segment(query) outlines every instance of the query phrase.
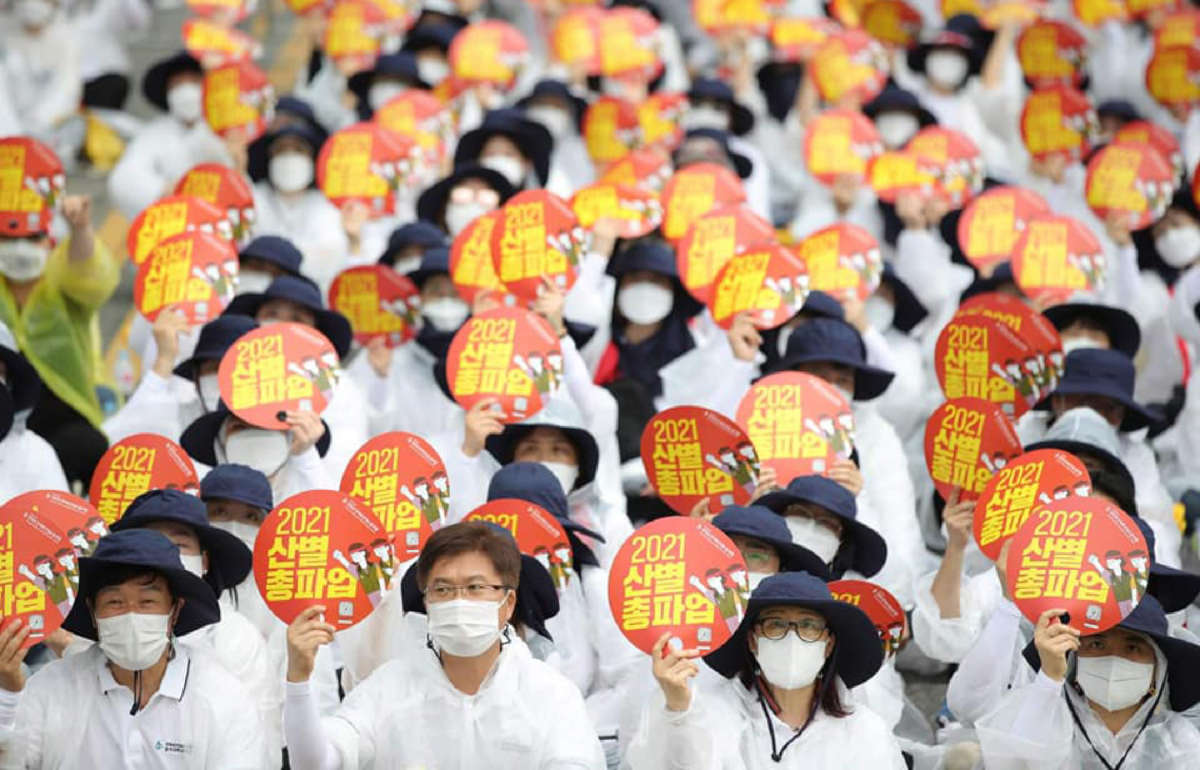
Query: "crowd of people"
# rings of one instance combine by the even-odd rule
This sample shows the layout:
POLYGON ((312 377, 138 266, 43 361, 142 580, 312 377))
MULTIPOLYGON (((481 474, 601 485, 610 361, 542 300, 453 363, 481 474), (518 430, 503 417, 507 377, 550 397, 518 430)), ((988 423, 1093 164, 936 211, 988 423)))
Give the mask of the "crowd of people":
MULTIPOLYGON (((1200 214, 1192 181, 1200 156, 1200 99, 1168 101, 1147 71, 1170 35, 1199 62, 1200 12, 1181 0, 1123 0, 1103 19, 1089 2, 760 2, 436 0, 293 3, 293 42, 309 54, 255 132, 213 131, 204 55, 183 50, 136 72, 129 47, 165 11, 146 0, 13 0, 0 16, 0 137, 26 137, 56 156, 59 175, 104 174, 111 207, 133 221, 203 162, 228 167, 252 187, 253 213, 241 215, 234 296, 205 324, 176 304, 131 322, 125 389, 103 365, 98 321, 134 257, 97 236, 95 204, 58 179, 0 178, 0 503, 38 489, 86 494, 110 445, 147 432, 178 442, 198 472, 198 489, 150 489, 75 536, 61 563, 78 575, 59 585, 49 561, 27 577, 64 610, 62 628, 48 634, 21 618, 0 620, 0 768, 534 768, 751 770, 757 768, 1187 768, 1200 759, 1200 642, 1193 633, 1200 576, 1191 573, 1200 500, 1200 385, 1191 377, 1200 342, 1200 214), (571 245, 573 286, 544 275, 529 306, 560 346, 523 364, 531 381, 562 381, 535 414, 509 421, 492 398, 460 406, 447 362, 457 331, 512 299, 461 281, 463 234, 518 193, 544 189, 564 199, 608 179, 620 163, 593 107, 614 97, 638 109, 668 100, 658 168, 634 169, 618 187, 665 199, 662 182, 686 168, 714 169, 740 182, 736 205, 788 249, 832 224, 851 223, 875 240, 880 274, 869 295, 772 286, 789 311, 770 329, 748 307, 727 321, 680 270, 680 237, 662 221, 636 237, 601 215, 571 245), (951 394, 939 386, 939 337, 969 299, 1013 298, 1057 330, 1062 369, 1013 427, 1023 449, 1060 449, 1087 467, 1091 492, 1135 520, 1148 551, 1107 562, 1123 620, 1092 633, 1055 606, 1032 618, 1015 603, 1005 563, 976 544, 977 495, 940 492, 926 465, 926 421, 951 394), (445 467, 401 490, 434 526, 419 554, 393 566, 385 540, 334 554, 370 595, 373 612, 349 629, 315 605, 282 619, 255 576, 260 526, 283 500, 313 490, 335 490, 360 446, 392 430, 423 438, 445 467), (642 433, 656 414, 675 406, 701 406, 734 419, 743 396, 763 375, 806 372, 850 405, 851 420, 813 429, 849 450, 813 474, 783 478, 746 443, 712 458, 750 491, 747 504, 673 510, 648 477, 642 433), (633 645, 609 605, 616 555, 638 526, 677 514, 710 521, 740 552, 746 596, 730 594, 730 639, 714 650, 683 648, 666 631, 648 651, 633 645), (1025 190, 1080 225, 1096 245, 1078 291, 1051 301, 1030 287, 1014 257, 982 265, 963 237, 962 214, 973 196, 1003 186, 1025 190), (281 429, 249 422, 222 393, 221 361, 242 336, 279 322, 309 326, 332 346, 327 405, 280 412, 281 429), (941 126, 971 140, 980 171, 969 195, 884 190, 866 170, 821 172, 808 134, 831 110, 867 121, 879 153, 902 153, 919 131, 941 126), (322 147, 416 90, 440 100, 438 147, 402 174, 386 212, 327 194, 322 147), (1066 79, 1091 104, 1079 144, 1054 154, 1037 147, 1022 112, 1040 89, 1021 54, 1023 31, 1040 19, 1057 20, 1080 37, 1066 79), (1088 162, 1131 126, 1170 146, 1174 181, 1150 217, 1094 204, 1088 162), (328 298, 342 271, 378 263, 414 284, 409 341, 367 339, 328 298), (558 22, 580 6, 638 11, 653 67, 615 74, 577 62, 558 22), (864 24, 870 7, 886 5, 898 38, 863 42, 878 54, 867 64, 852 51, 832 65, 871 70, 879 87, 829 95, 814 51, 773 32, 786 19, 824 37, 864 24), (514 499, 540 506, 568 533, 561 555, 523 553, 509 530, 467 518, 485 502, 514 499), (455 39, 500 20, 522 36, 508 84, 460 79, 455 39), (403 17, 365 59, 331 54, 334 8, 353 3, 403 17), (902 636, 885 640, 868 614, 829 588, 840 578, 868 579, 891 594, 907 616, 902 636), (915 704, 909 682, 949 679, 936 715, 915 704), (157 113, 146 120, 129 107, 135 87, 157 113), (709 14, 742 12, 762 21, 719 24, 709 14)), ((11 528, 0 554, 0 616, 18 606, 11 528)), ((226 32, 264 8, 187 2, 226 32)))

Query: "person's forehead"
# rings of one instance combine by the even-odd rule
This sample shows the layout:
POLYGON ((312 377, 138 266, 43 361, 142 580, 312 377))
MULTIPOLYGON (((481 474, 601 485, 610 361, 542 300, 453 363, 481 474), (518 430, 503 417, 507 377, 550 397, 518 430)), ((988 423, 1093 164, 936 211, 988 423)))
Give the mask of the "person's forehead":
POLYGON ((312 311, 305 307, 291 300, 279 298, 265 300, 260 307, 260 313, 272 311, 279 312, 286 312, 294 314, 302 314, 313 315, 312 311))
POLYGON ((750 536, 734 534, 730 537, 736 545, 740 548, 756 549, 761 550, 774 550, 773 546, 759 539, 750 536))
POLYGON ((1090 635, 1084 638, 1090 640, 1102 641, 1108 644, 1123 644, 1136 643, 1149 644, 1150 640, 1142 634, 1131 630, 1117 627, 1108 630, 1099 634, 1090 635))
POLYGON ((97 591, 98 596, 106 593, 123 592, 150 592, 167 591, 168 583, 164 575, 154 573, 131 578, 121 583, 104 587, 97 591))
POLYGON ((484 553, 480 551, 468 551, 462 553, 445 556, 434 562, 430 569, 429 582, 439 581, 452 582, 477 578, 482 578, 493 582, 499 580, 499 576, 490 558, 484 553))
POLYGON ((570 443, 565 434, 561 429, 555 427, 545 426, 539 426, 530 432, 516 443, 518 448, 527 444, 546 443, 561 442, 570 443))
POLYGON ((778 605, 765 608, 759 616, 764 619, 775 618, 781 618, 791 620, 797 620, 805 618, 824 619, 820 613, 808 608, 788 605, 778 605))

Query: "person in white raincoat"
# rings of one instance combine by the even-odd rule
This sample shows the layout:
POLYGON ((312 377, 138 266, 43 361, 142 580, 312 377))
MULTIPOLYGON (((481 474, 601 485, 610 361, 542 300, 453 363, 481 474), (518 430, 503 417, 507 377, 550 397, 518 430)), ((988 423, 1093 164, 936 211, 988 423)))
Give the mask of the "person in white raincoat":
POLYGON ((26 419, 37 401, 42 384, 36 371, 21 352, 8 327, 0 322, 0 502, 30 491, 48 489, 68 491, 67 480, 57 456, 49 443, 26 427, 26 419))
POLYGON ((905 768, 901 753, 885 722, 867 707, 850 705, 848 690, 869 679, 882 665, 883 651, 874 625, 859 608, 834 599, 823 581, 806 573, 782 573, 764 579, 751 595, 745 617, 735 634, 721 648, 705 657, 706 663, 731 681, 716 689, 691 692, 688 681, 698 673, 698 651, 665 649, 669 634, 664 634, 652 651, 654 674, 664 695, 648 702, 626 760, 632 770, 754 770, 769 768, 905 768))
POLYGON ((579 692, 565 677, 531 656, 529 649, 510 629, 522 560, 513 540, 482 522, 464 522, 440 529, 428 540, 418 560, 418 586, 424 594, 429 623, 427 650, 386 663, 353 690, 332 718, 319 719, 308 682, 316 649, 333 641, 334 628, 320 620, 320 606, 304 610, 290 626, 285 726, 291 766, 297 770, 332 770, 369 767, 398 769, 417 766, 512 770, 534 768, 600 770, 605 766, 601 747, 591 729, 579 692))

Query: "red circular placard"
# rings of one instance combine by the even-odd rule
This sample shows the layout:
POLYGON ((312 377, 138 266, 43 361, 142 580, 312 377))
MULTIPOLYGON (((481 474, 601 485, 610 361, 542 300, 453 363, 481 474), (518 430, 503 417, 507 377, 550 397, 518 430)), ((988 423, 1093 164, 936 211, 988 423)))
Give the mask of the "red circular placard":
POLYGON ((694 220, 675 248, 677 270, 684 287, 699 301, 706 304, 711 300, 712 286, 718 272, 734 255, 774 242, 777 236, 770 223, 741 203, 714 209, 694 220))
POLYGON ((1058 449, 1042 449, 1024 453, 1011 460, 988 481, 981 493, 975 509, 973 524, 974 537, 982 552, 993 561, 999 558, 1003 545, 1020 528, 1031 512, 1071 495, 1086 496, 1091 492, 1090 476, 1081 461, 1073 455, 1058 449))
POLYGON ((692 223, 705 214, 721 206, 740 203, 746 200, 746 193, 738 177, 727 168, 711 163, 694 163, 674 173, 664 186, 661 197, 664 211, 662 230, 664 237, 673 242, 683 237, 692 223))
POLYGON ((491 253, 495 274, 508 291, 526 302, 533 302, 541 293, 543 277, 547 277, 565 293, 572 287, 578 275, 581 261, 588 248, 590 238, 565 200, 546 190, 527 190, 513 197, 502 207, 491 233, 491 253))
POLYGON ((837 176, 845 174, 863 178, 867 172, 869 162, 884 151, 882 141, 872 121, 856 110, 842 109, 826 110, 811 121, 805 133, 804 142, 804 153, 808 170, 817 181, 827 186, 832 185, 837 176))
POLYGON ((892 593, 877 584, 868 581, 847 579, 828 582, 829 590, 835 599, 854 605, 864 612, 876 627, 886 656, 892 656, 898 651, 903 639, 907 625, 907 616, 902 606, 892 593))
POLYGON ((948 500, 955 488, 961 489, 960 500, 976 500, 989 479, 1011 459, 1021 453, 1022 446, 1012 423, 997 404, 978 398, 960 398, 944 403, 935 410, 926 423, 924 447, 926 465, 938 494, 948 500))
POLYGON ((21 649, 26 649, 44 640, 61 626, 77 596, 79 585, 78 553, 53 520, 27 509, 18 498, 0 507, 0 563, 4 568, 0 570, 0 620, 6 627, 14 618, 31 630, 21 649))
POLYGON ((167 437, 152 433, 139 433, 125 438, 110 446, 99 461, 92 475, 88 497, 106 523, 110 524, 121 516, 135 498, 148 491, 158 489, 178 489, 193 494, 199 494, 198 477, 192 461, 179 445, 167 437))
POLYGON ((936 343, 934 361, 937 379, 947 399, 967 397, 982 398, 999 405, 1014 420, 1030 409, 1040 397, 1038 352, 1004 323, 981 314, 954 317, 940 333, 936 343))
POLYGON ((225 213, 221 208, 198 197, 182 195, 172 195, 157 200, 137 215, 131 224, 126 239, 126 246, 130 258, 135 265, 139 265, 146 259, 153 248, 166 239, 185 232, 197 230, 212 233, 228 240, 233 240, 233 232, 225 213))
POLYGON ((184 314, 190 324, 201 325, 219 316, 236 292, 239 264, 237 251, 230 242, 209 233, 194 231, 173 236, 155 246, 139 267, 134 283, 134 305, 152 323, 163 309, 172 305, 184 314))
POLYGON ((193 167, 179 180, 174 190, 174 195, 193 196, 206 201, 225 211, 235 242, 241 243, 249 239, 256 216, 252 189, 248 181, 236 170, 218 163, 202 163, 193 167))
POLYGON ((809 289, 823 291, 841 300, 853 297, 863 301, 877 289, 882 279, 883 261, 878 242, 868 231, 856 225, 844 222, 828 226, 809 235, 792 250, 804 262, 809 276, 809 289))
POLYGON ((750 312, 756 327, 762 329, 774 328, 789 321, 803 306, 809 291, 809 279, 804 262, 781 245, 773 243, 752 249, 731 258, 718 272, 713 282, 709 306, 714 320, 720 327, 729 329, 738 313, 750 312))
POLYGON ((641 457, 648 479, 661 498, 677 513, 688 515, 701 500, 708 500, 710 513, 716 513, 729 505, 744 505, 749 501, 756 487, 760 468, 757 452, 743 430, 730 419, 713 410, 694 406, 678 406, 659 412, 647 424, 641 436, 641 457))
POLYGON ((1045 305, 1064 302, 1077 292, 1091 293, 1103 291, 1107 279, 1108 261, 1100 243, 1086 225, 1071 217, 1046 214, 1033 217, 1014 245, 1012 257, 1012 269, 1017 286, 1028 296, 1045 305))
POLYGON ((1101 221, 1105 221, 1115 212, 1129 217, 1130 230, 1140 230, 1155 222, 1166 212, 1176 188, 1176 172, 1165 158, 1148 143, 1113 142, 1096 152, 1088 162, 1084 193, 1089 206, 1101 221))
POLYGON ((336 276, 329 290, 329 307, 347 317, 350 322, 357 342, 365 346, 375 339, 383 339, 389 347, 396 347, 411 339, 415 334, 420 315, 420 294, 413 282, 387 265, 375 264, 348 268, 336 276))
POLYGON ((79 556, 90 556, 100 538, 108 534, 108 525, 93 505, 80 497, 56 490, 37 490, 18 495, 6 503, 35 513, 67 536, 79 556))
POLYGON ((317 330, 304 324, 288 322, 262 326, 243 335, 225 352, 218 370, 218 380, 222 400, 233 413, 250 424, 269 429, 284 429, 288 427, 281 414, 286 411, 311 411, 319 413, 325 409, 342 374, 339 358, 332 344, 317 330))
POLYGON ((1008 186, 1000 186, 988 190, 971 201, 963 211, 957 226, 958 243, 968 261, 980 271, 986 271, 1011 258, 1014 245, 1032 217, 1038 214, 1051 213, 1048 204, 1037 194, 1024 188, 1008 186))
POLYGON ((600 220, 606 220, 616 226, 617 238, 637 238, 649 233, 661 225, 663 217, 662 205, 657 193, 647 187, 606 182, 599 182, 578 190, 571 199, 570 204, 581 226, 590 229, 600 220))
POLYGON ((545 567, 558 591, 563 591, 572 579, 574 562, 572 549, 565 528, 553 515, 539 506, 520 499, 501 498, 492 500, 477 508, 467 515, 465 519, 491 522, 508 530, 513 536, 521 553, 534 557, 545 567))

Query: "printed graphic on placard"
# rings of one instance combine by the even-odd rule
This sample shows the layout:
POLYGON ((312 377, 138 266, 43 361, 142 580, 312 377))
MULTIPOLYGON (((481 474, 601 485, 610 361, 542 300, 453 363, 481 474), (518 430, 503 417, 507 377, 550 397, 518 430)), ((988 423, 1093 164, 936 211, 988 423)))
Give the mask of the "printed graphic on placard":
POLYGON ((1145 539, 1137 525, 1114 504, 1103 498, 1068 496, 1033 512, 1012 538, 1007 559, 1008 593, 1025 617, 1036 624, 1041 612, 1061 607, 1070 616, 1063 621, 1086 635, 1101 633, 1119 623, 1132 612, 1146 593, 1151 559, 1145 539))
POLYGON ((226 217, 232 229, 233 239, 239 244, 249 239, 256 217, 252 187, 238 171, 218 163, 203 163, 193 167, 179 180, 174 190, 175 195, 193 196, 209 202, 226 212, 226 217))
POLYGON ((819 95, 827 103, 834 104, 849 98, 861 103, 869 102, 882 90, 887 81, 889 70, 887 50, 863 30, 851 29, 831 36, 816 50, 810 64, 810 73, 819 95))
POLYGON ((523 35, 512 25, 496 20, 471 23, 454 36, 448 55, 453 74, 458 80, 472 85, 487 84, 508 88, 516 81, 528 56, 528 45, 523 35))
POLYGON ((1146 121, 1134 121, 1124 125, 1114 133, 1112 143, 1148 144, 1156 150, 1171 166, 1176 184, 1183 182, 1185 162, 1179 142, 1173 134, 1156 124, 1146 121))
POLYGON ((937 180, 928 167, 914 151, 906 150, 886 151, 870 159, 867 168, 867 182, 880 200, 894 204, 901 195, 918 195, 927 200, 937 191, 937 180))
POLYGON ((361 0, 339 0, 333 4, 326 17, 322 49, 325 55, 332 59, 343 73, 356 73, 371 67, 379 55, 384 35, 384 15, 374 3, 361 0))
POLYGON ((1082 83, 1087 60, 1087 41, 1082 34, 1068 24, 1057 20, 1043 19, 1026 27, 1016 41, 1016 53, 1026 80, 1036 89, 1060 84, 1077 87, 1082 83))
POLYGON ((600 20, 598 37, 601 42, 600 51, 600 75, 648 83, 664 71, 659 49, 659 24, 652 14, 645 9, 625 6, 610 8, 600 20))
POLYGON ((1077 292, 1093 293, 1102 291, 1106 284, 1108 268, 1107 258, 1097 238, 1083 223, 1069 217, 1045 214, 1033 217, 1015 244, 1012 256, 1012 267, 1017 286, 1028 296, 1044 305, 1064 302, 1077 292))
POLYGON ((1135 144, 1114 141, 1093 155, 1088 164, 1084 191, 1088 205, 1101 221, 1106 221, 1111 214, 1119 213, 1129 217, 1130 230, 1140 230, 1157 221, 1165 213, 1175 191, 1176 181, 1175 171, 1164 157, 1147 143, 1135 144))
POLYGON ((532 312, 520 308, 504 307, 490 310, 470 318, 454 336, 447 355, 447 381, 456 401, 467 411, 482 399, 496 399, 494 410, 498 418, 507 423, 519 422, 537 413, 562 383, 563 363, 560 342, 546 321, 532 312))
POLYGON ((1032 372, 1034 384, 1039 392, 1036 401, 1053 391, 1062 375, 1065 366, 1061 338, 1051 322, 1020 299, 1010 294, 998 292, 987 292, 970 298, 961 305, 954 318, 981 315, 995 320, 1006 326, 1033 350, 1037 360, 1032 363, 1027 360, 1021 364, 1024 369, 1032 372))
POLYGON ((686 94, 674 92, 669 93, 657 92, 651 94, 637 106, 638 118, 642 144, 646 146, 658 146, 668 150, 674 150, 684 138, 684 130, 680 123, 680 119, 689 106, 686 94))
POLYGON ((1073 0, 1072 4, 1075 16, 1080 22, 1090 27, 1096 27, 1107 21, 1124 21, 1128 14, 1124 0, 1073 0))
POLYGON ((945 402, 935 410, 926 423, 924 447, 926 465, 938 494, 947 500, 955 488, 961 489, 960 500, 977 500, 986 483, 1014 457, 1021 453, 1022 446, 1011 420, 1004 413, 999 405, 979 398, 965 397, 945 402))
POLYGON ((374 218, 394 212, 396 190, 407 184, 419 151, 412 139, 389 131, 376 123, 363 122, 349 126, 335 133, 326 141, 317 157, 317 185, 334 205, 340 207, 351 201, 365 204, 374 218))
POLYGON ((606 10, 589 5, 581 7, 573 7, 558 15, 551 30, 550 41, 551 50, 556 60, 567 66, 572 71, 582 71, 589 75, 598 75, 600 68, 600 50, 599 27, 606 10))
POLYGON ((597 164, 603 164, 619 160, 628 153, 641 145, 641 131, 636 106, 625 100, 616 97, 602 96, 594 101, 585 112, 582 129, 589 157, 597 164))
POLYGON ((604 168, 598 183, 632 185, 641 186, 660 194, 673 173, 670 156, 661 148, 647 147, 634 150, 621 156, 604 168))
POLYGON ((849 175, 860 179, 865 178, 870 160, 884 152, 884 146, 872 121, 856 110, 836 109, 825 111, 811 121, 806 131, 804 141, 804 154, 808 170, 819 183, 831 186, 839 175, 849 175))
POLYGON ((466 516, 465 520, 491 522, 509 531, 513 536, 521 553, 535 557, 549 573, 556 589, 561 593, 568 586, 574 575, 573 554, 566 531, 561 523, 550 513, 541 507, 520 499, 503 498, 492 500, 476 508, 466 516))
MULTIPOLYGON (((1200 42, 1200 9, 1190 7, 1169 14, 1154 31, 1154 49, 1158 50, 1175 46, 1190 46, 1200 42)), ((1108 0, 1113 3, 1118 0, 1108 0)))
POLYGON ((479 216, 468 224, 453 240, 450 251, 450 274, 460 296, 470 304, 480 292, 496 292, 505 293, 506 289, 496 274, 493 257, 493 233, 503 215, 501 210, 497 209, 479 216))
POLYGON ((582 227, 590 229, 602 220, 615 229, 618 238, 637 238, 647 234, 660 226, 663 220, 663 210, 658 194, 648 188, 632 185, 600 182, 577 191, 569 202, 582 227))
POLYGON ((126 240, 127 253, 134 265, 142 265, 154 247, 168 238, 189 231, 207 232, 232 241, 233 231, 223 210, 201 198, 184 195, 171 195, 158 200, 139 213, 130 225, 126 240))
POLYGON ((444 463, 433 447, 421 437, 405 432, 396 431, 379 435, 366 442, 350 459, 341 479, 340 490, 366 505, 378 519, 390 538, 396 554, 402 562, 416 557, 430 535, 445 523, 449 515, 449 481, 444 463))
POLYGON ((199 17, 218 19, 221 23, 234 24, 244 20, 258 5, 257 0, 186 0, 186 8, 199 17))
POLYGON ((21 649, 26 649, 40 642, 59 628, 77 597, 79 586, 78 557, 72 544, 53 522, 25 508, 16 499, 0 507, 0 620, 6 628, 15 618, 31 631, 21 649))
POLYGON ((64 533, 76 551, 77 556, 89 556, 95 548, 100 538, 108 534, 108 525, 93 505, 80 497, 57 490, 36 490, 16 496, 4 504, 25 511, 29 511, 51 524, 55 529, 64 533))
POLYGON ((1200 50, 1193 46, 1176 46, 1156 50, 1146 67, 1145 82, 1148 92, 1161 104, 1168 107, 1194 105, 1200 101, 1200 85, 1197 81, 1197 77, 1200 72, 1200 50))
POLYGON ((385 264, 373 264, 349 268, 336 276, 329 290, 329 308, 344 315, 351 323, 356 341, 365 346, 374 339, 383 339, 389 347, 397 347, 413 337, 420 319, 420 297, 418 289, 410 279, 385 264))
POLYGON ((1032 92, 1027 98, 1020 117, 1020 132, 1026 148, 1036 161, 1043 161, 1051 156, 1060 155, 1070 160, 1080 160, 1089 151, 1092 140, 1099 134, 1099 121, 1091 103, 1083 93, 1070 87, 1060 85, 1049 87, 1032 92))
POLYGON ((236 136, 245 141, 252 141, 264 133, 273 116, 275 98, 273 88, 265 72, 247 59, 206 71, 203 84, 204 93, 203 100, 205 119, 214 132, 221 137, 236 136))
POLYGON ((502 207, 491 233, 493 265, 497 276, 510 293, 527 302, 533 302, 541 293, 543 277, 549 278, 564 293, 573 286, 580 268, 580 263, 590 244, 590 235, 582 228, 570 207, 562 198, 545 190, 527 190, 513 197, 502 207))
POLYGON ((181 24, 181 37, 184 49, 207 69, 215 68, 242 61, 249 61, 262 55, 262 45, 251 36, 237 29, 202 19, 188 19, 181 24))
POLYGON ((1038 386, 1039 369, 1037 353, 1026 340, 998 320, 979 314, 956 317, 943 328, 937 339, 934 357, 937 380, 948 400, 966 397, 981 398, 998 404, 1009 417, 1016 419, 1030 409, 1042 395, 1038 386))
POLYGON ((445 158, 447 145, 453 140, 453 115, 436 96, 422 89, 412 88, 403 91, 374 112, 372 120, 386 130, 412 140, 416 145, 421 163, 414 169, 415 179, 429 183, 434 182, 437 170, 445 158))
POLYGON ((978 146, 966 135, 958 131, 937 126, 929 126, 920 130, 906 145, 907 150, 917 155, 922 169, 934 176, 937 191, 955 208, 959 208, 982 190, 985 176, 984 160, 978 146))
POLYGON ((861 15, 862 27, 875 39, 888 45, 905 48, 917 43, 922 27, 921 13, 908 3, 901 0, 868 0, 863 5, 861 15))
POLYGON ((290 623, 302 611, 315 605, 324 605, 324 621, 339 629, 348 628, 365 618, 398 582, 400 575, 396 568, 402 561, 381 522, 365 506, 342 492, 330 490, 310 490, 289 497, 268 514, 261 525, 254 547, 254 576, 259 592, 272 612, 285 623, 290 623))
POLYGON ((889 657, 895 655, 902 645, 907 627, 907 616, 901 604, 888 590, 872 582, 861 580, 846 579, 828 582, 829 590, 835 599, 854 605, 864 612, 876 627, 885 655, 889 657))
POLYGON ((809 278, 809 289, 823 291, 839 299, 854 298, 864 300, 877 289, 882 279, 883 261, 878 243, 868 231, 856 225, 843 222, 826 227, 811 234, 792 250, 805 263, 809 278))
POLYGON ((659 412, 646 425, 641 438, 641 458, 650 483, 665 503, 678 513, 688 515, 703 500, 708 499, 708 512, 716 514, 729 505, 744 505, 750 500, 758 481, 760 462, 754 446, 741 428, 726 416, 709 409, 692 406, 678 406, 659 412))
POLYGON ((742 398, 736 411, 736 422, 745 431, 756 450, 761 464, 775 469, 778 478, 788 480, 803 475, 826 475, 836 460, 849 458, 854 450, 855 423, 850 404, 828 382, 807 373, 787 371, 769 375, 757 381, 742 398))
POLYGON ((48 231, 55 210, 64 193, 66 179, 61 162, 50 148, 35 139, 19 136, 0 137, 0 214, 5 215, 4 234, 11 236, 30 236, 48 231))
POLYGON ((762 329, 773 328, 789 321, 803 306, 809 291, 809 279, 804 262, 779 244, 768 244, 734 256, 718 272, 713 282, 710 306, 713 319, 721 328, 729 329, 738 313, 749 312, 756 327, 762 329))
POLYGON ((273 324, 255 329, 241 336, 227 351, 221 360, 218 375, 221 398, 234 414, 252 425, 270 429, 286 429, 285 411, 312 411, 320 414, 326 408, 342 375, 340 360, 332 344, 317 330, 306 325, 291 322, 273 324))
POLYGON ((1010 259, 1017 240, 1034 214, 1050 213, 1049 205, 1039 195, 1023 187, 1001 186, 987 190, 969 203, 959 218, 957 233, 959 245, 968 261, 980 271, 990 271, 997 265, 1010 259))
POLYGON ((823 17, 787 17, 776 19, 770 29, 770 40, 775 60, 789 62, 807 62, 832 34, 836 34, 841 29, 833 20, 823 17))
POLYGON ((711 301, 713 283, 719 271, 733 256, 775 242, 776 234, 771 224, 743 204, 716 208, 695 220, 675 247, 677 271, 684 286, 693 297, 706 305, 711 301))
POLYGON ((711 163, 697 163, 689 165, 673 174, 664 187, 662 194, 664 213, 662 232, 667 239, 673 242, 683 237, 693 222, 701 216, 721 206, 740 203, 746 200, 746 193, 738 177, 726 167, 711 163))
POLYGON ((1046 506, 1051 506, 1071 495, 1086 497, 1091 493, 1091 482, 1089 474, 1081 461, 1073 455, 1059 449, 1042 449, 1022 454, 1008 462, 985 486, 976 505, 973 524, 974 537, 981 551, 990 559, 997 560, 1005 542, 1014 535, 1033 511, 1046 506))
POLYGON ((670 633, 669 645, 673 649, 697 649, 704 654, 714 651, 726 642, 737 628, 746 611, 749 594, 748 573, 739 551, 724 533, 701 519, 674 515, 653 521, 634 531, 621 546, 614 558, 609 577, 609 603, 616 624, 632 644, 648 654, 663 633, 670 633))
POLYGON ((164 308, 172 306, 184 314, 191 325, 201 325, 219 316, 236 293, 239 264, 237 251, 230 242, 209 233, 194 231, 173 236, 154 247, 139 268, 134 283, 134 305, 152 323, 164 308))
POLYGON ((145 492, 156 489, 175 489, 198 495, 199 483, 195 467, 187 454, 177 443, 162 435, 150 433, 139 433, 125 438, 110 446, 99 461, 92 475, 88 498, 106 523, 110 524, 121 516, 132 501, 145 492))

